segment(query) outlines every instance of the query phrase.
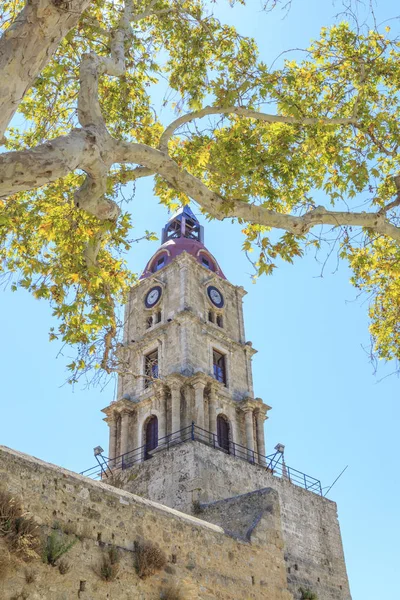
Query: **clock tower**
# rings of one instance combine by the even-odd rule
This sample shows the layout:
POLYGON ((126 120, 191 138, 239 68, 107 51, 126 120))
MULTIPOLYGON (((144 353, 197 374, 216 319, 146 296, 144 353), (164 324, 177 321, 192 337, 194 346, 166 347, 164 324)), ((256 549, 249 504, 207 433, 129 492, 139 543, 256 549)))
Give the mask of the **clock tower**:
POLYGON ((119 376, 117 400, 103 410, 109 427, 109 464, 124 468, 145 460, 167 444, 182 442, 191 436, 209 442, 228 453, 240 452, 240 447, 251 462, 263 464, 265 454, 264 423, 269 407, 259 398, 254 397, 251 360, 255 350, 245 337, 242 301, 246 291, 228 281, 217 261, 204 244, 204 230, 189 207, 185 206, 171 218, 163 229, 161 246, 148 262, 138 284, 131 289, 125 312, 125 328, 121 354, 127 367, 125 374, 119 376))

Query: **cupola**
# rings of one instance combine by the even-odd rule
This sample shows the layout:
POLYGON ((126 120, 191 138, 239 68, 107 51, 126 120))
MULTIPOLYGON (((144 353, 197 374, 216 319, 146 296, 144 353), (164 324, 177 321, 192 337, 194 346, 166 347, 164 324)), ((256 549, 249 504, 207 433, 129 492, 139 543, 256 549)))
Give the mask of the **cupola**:
POLYGON ((200 223, 188 205, 186 205, 178 210, 169 220, 162 230, 162 244, 159 249, 152 257, 149 261, 141 277, 143 279, 153 274, 161 269, 174 260, 174 258, 183 252, 187 252, 196 258, 197 262, 209 270, 215 273, 222 278, 226 279, 215 258, 207 249, 204 245, 204 228, 200 223))

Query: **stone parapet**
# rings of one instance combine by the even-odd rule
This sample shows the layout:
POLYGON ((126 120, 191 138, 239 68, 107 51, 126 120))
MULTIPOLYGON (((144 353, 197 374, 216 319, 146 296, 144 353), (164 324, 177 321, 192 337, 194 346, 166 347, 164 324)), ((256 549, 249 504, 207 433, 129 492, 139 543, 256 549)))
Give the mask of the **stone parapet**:
POLYGON ((14 566, 5 580, 0 582, 2 600, 21 598, 36 600, 68 600, 76 597, 85 600, 105 600, 111 598, 122 600, 140 600, 161 598, 168 586, 177 583, 183 594, 187 581, 191 586, 190 598, 194 600, 263 600, 292 600, 293 596, 288 592, 285 571, 285 564, 280 533, 271 520, 260 521, 259 531, 275 530, 267 539, 240 540, 226 534, 221 527, 100 482, 96 482, 64 469, 1 446, 0 451, 0 479, 3 487, 23 502, 24 509, 32 515, 40 526, 43 536, 48 535, 55 523, 61 530, 68 531, 70 541, 77 535, 77 541, 63 558, 69 562, 69 571, 62 576, 57 568, 43 564, 39 557, 29 564, 29 570, 35 575, 32 582, 26 583, 24 564, 14 566), (166 567, 145 580, 139 578, 135 570, 135 543, 150 541, 166 553, 166 567), (104 582, 99 575, 101 562, 111 545, 118 547, 121 559, 119 576, 113 581, 104 582))
MULTIPOLYGON (((321 496, 292 484, 289 480, 275 476, 263 466, 255 464, 249 465, 246 461, 216 450, 197 441, 192 441, 156 454, 151 460, 127 470, 125 488, 171 507, 190 513, 205 504, 220 501, 220 513, 229 515, 229 507, 235 498, 267 488, 275 489, 279 498, 282 532, 289 589, 297 596, 299 587, 314 590, 320 600, 351 600, 335 503, 321 496)), ((207 510, 201 514, 207 521, 207 510)), ((221 519, 219 525, 229 528, 221 519)), ((246 525, 238 521, 237 528, 246 525)))

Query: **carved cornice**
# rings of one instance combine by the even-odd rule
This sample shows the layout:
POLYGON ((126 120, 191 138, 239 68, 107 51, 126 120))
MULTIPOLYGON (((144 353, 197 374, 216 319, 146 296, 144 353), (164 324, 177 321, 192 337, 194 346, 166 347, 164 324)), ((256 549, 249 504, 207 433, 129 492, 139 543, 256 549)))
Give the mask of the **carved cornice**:
POLYGON ((125 398, 121 398, 121 399, 114 401, 108 406, 100 410, 107 415, 107 419, 111 420, 116 418, 124 411, 130 412, 134 412, 137 405, 137 403, 132 401, 125 398))
POLYGON ((171 388, 175 388, 177 387, 182 388, 185 384, 188 378, 176 372, 168 375, 165 377, 164 382, 167 386, 171 388))
POLYGON ((211 377, 207 375, 203 372, 196 372, 190 379, 191 383, 195 388, 198 386, 203 386, 204 389, 210 382, 211 377))
POLYGON ((239 407, 241 411, 246 412, 251 411, 257 414, 263 414, 267 419, 266 414, 271 407, 263 403, 262 398, 257 398, 247 397, 239 403, 239 407))

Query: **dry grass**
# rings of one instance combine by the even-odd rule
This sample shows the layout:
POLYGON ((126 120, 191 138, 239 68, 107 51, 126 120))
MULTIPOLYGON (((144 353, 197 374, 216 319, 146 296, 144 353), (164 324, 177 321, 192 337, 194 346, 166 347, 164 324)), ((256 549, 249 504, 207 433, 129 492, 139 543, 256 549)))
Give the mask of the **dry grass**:
POLYGON ((92 539, 93 537, 93 528, 86 522, 85 522, 78 531, 77 534, 78 540, 82 541, 85 539, 92 539))
POLYGON ((28 569, 27 567, 24 572, 26 584, 30 584, 35 582, 37 578, 37 573, 32 569, 28 569))
POLYGON ((61 525, 60 529, 67 535, 74 535, 78 537, 77 533, 77 523, 72 521, 70 521, 66 523, 61 525))
POLYGON ((318 596, 313 592, 309 589, 299 588, 299 591, 301 595, 301 600, 318 600, 318 596))
POLYGON ((152 575, 156 572, 164 568, 166 564, 166 557, 164 552, 157 546, 151 542, 143 542, 136 545, 136 560, 137 571, 140 578, 144 579, 152 575))
POLYGON ((11 597, 10 596, 10 600, 28 600, 29 596, 29 592, 23 590, 20 592, 18 592, 11 597))
POLYGON ((41 545, 39 528, 34 519, 24 512, 20 501, 7 491, 0 489, 0 535, 5 541, 10 551, 26 562, 27 561, 39 557, 40 543, 41 545))
POLYGON ((11 557, 9 552, 7 548, 3 546, 1 547, 0 548, 0 581, 5 580, 7 576, 11 566, 11 557))
POLYGON ((198 595, 195 587, 193 583, 192 583, 185 580, 181 581, 173 582, 161 591, 160 598, 163 600, 194 600, 198 598, 198 595))
POLYGON ((100 567, 100 576, 103 581, 114 581, 117 577, 119 573, 119 565, 120 557, 118 549, 112 545, 104 555, 100 567))
POLYGON ((58 563, 58 569, 61 575, 64 575, 68 573, 71 569, 71 564, 67 561, 65 559, 61 559, 58 563))

